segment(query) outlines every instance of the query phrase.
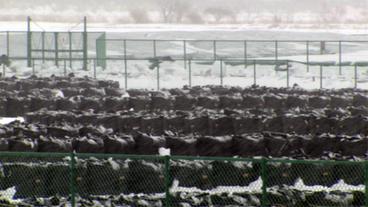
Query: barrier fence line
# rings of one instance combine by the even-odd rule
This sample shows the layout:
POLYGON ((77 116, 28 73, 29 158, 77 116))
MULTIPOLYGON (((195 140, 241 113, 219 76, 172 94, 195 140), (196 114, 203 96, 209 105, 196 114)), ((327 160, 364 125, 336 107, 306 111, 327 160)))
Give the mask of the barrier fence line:
MULTIPOLYGON (((190 193, 202 192, 200 186, 192 186, 191 181, 200 178, 199 184, 211 182, 214 192, 220 190, 218 187, 225 189, 222 193, 241 192, 245 195, 254 193, 260 195, 260 206, 268 206, 283 203, 272 190, 274 185, 285 191, 291 196, 293 188, 283 186, 293 184, 298 177, 303 179, 307 183, 315 183, 315 192, 334 192, 336 187, 330 190, 324 186, 330 186, 341 179, 354 184, 353 187, 343 186, 336 190, 347 193, 353 193, 355 206, 368 206, 368 161, 362 161, 304 160, 295 160, 259 158, 255 159, 249 158, 209 157, 140 155, 109 154, 55 153, 20 152, 0 152, 0 157, 2 172, 0 179, 0 188, 16 186, 15 198, 20 198, 49 196, 53 193, 67 196, 67 202, 74 207, 86 196, 90 195, 128 194, 146 194, 162 192, 164 206, 176 206, 175 202, 178 202, 177 193, 183 192, 190 193), (256 185, 252 189, 248 189, 258 177, 262 180, 256 185), (174 179, 183 182, 183 187, 174 186, 174 179), (203 168, 197 169, 193 168, 194 164, 203 168), (183 163, 187 163, 188 168, 184 168, 183 163), (43 179, 52 179, 53 183, 43 179), (34 186, 28 186, 35 180, 34 186), (364 196, 358 197, 359 192, 364 196), (156 173, 158 178, 151 174, 156 173), (68 186, 63 191, 63 186, 68 186), (67 166, 66 170, 61 166, 67 166), (61 170, 60 174, 54 174, 61 170), (65 176, 64 180, 59 176, 65 176), (45 162, 50 163, 45 166, 45 162), (63 181, 67 183, 59 183, 63 181)), ((310 201, 319 206, 330 206, 323 203, 323 198, 317 196, 310 201)), ((211 188, 207 188, 207 193, 211 194, 211 188)), ((307 191, 314 191, 309 187, 307 191)))

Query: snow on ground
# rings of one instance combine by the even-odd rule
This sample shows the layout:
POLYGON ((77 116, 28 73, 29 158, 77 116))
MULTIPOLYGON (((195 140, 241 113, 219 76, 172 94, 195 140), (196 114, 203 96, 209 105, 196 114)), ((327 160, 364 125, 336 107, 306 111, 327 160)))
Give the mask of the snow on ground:
POLYGON ((22 117, 0 117, 0 124, 4 125, 7 124, 12 123, 10 122, 17 121, 24 122, 24 118, 22 117))

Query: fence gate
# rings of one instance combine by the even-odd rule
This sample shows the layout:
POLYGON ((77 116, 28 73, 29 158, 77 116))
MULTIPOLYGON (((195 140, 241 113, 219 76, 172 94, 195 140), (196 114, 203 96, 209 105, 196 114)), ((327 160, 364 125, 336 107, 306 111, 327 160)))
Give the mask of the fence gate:
POLYGON ((59 66, 60 61, 69 62, 69 67, 72 68, 73 66, 73 60, 83 60, 85 51, 84 52, 83 39, 83 32, 32 32, 31 45, 31 59, 36 60, 40 60, 43 64, 47 61, 54 61, 55 65, 59 66))

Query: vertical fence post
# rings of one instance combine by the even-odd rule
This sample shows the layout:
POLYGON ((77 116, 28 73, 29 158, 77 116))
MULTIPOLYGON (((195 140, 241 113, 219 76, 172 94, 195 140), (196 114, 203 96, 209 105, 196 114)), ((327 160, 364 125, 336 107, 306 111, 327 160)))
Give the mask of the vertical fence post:
POLYGON ((216 40, 214 40, 213 43, 213 57, 215 61, 217 57, 217 49, 216 40))
POLYGON ((261 164, 261 170, 262 188, 262 193, 261 202, 261 206, 264 207, 268 206, 267 185, 267 159, 263 158, 262 157, 261 164))
POLYGON ((88 44, 87 23, 87 18, 85 15, 84 19, 84 23, 83 38, 83 69, 86 70, 87 70, 88 60, 88 44))
POLYGON ((6 53, 9 58, 10 56, 10 42, 9 31, 7 31, 6 34, 6 46, 7 48, 6 53))
POLYGON ((321 63, 320 66, 320 89, 324 88, 323 87, 323 79, 322 81, 323 77, 323 67, 321 63))
POLYGON ((187 61, 186 46, 186 40, 183 40, 183 53, 184 65, 184 69, 188 68, 187 67, 187 61))
POLYGON ((55 51, 55 65, 58 66, 59 66, 59 65, 58 61, 59 62, 58 58, 59 60, 58 53, 58 32, 55 32, 54 35, 54 40, 55 46, 54 44, 55 49, 54 47, 55 51))
POLYGON ((244 68, 247 68, 247 41, 244 41, 244 68))
POLYGON ((75 154, 73 151, 70 155, 71 156, 70 167, 70 192, 71 202, 71 206, 74 207, 76 206, 75 200, 76 194, 76 184, 75 180, 76 174, 75 169, 76 171, 75 163, 76 165, 75 154))
POLYGON ((188 62, 189 66, 188 64, 189 68, 188 67, 189 71, 188 69, 189 74, 189 87, 192 87, 192 81, 191 66, 191 60, 190 58, 188 62))
POLYGON ((306 41, 306 60, 307 68, 307 72, 309 72, 309 41, 306 41))
POLYGON ((35 75, 35 59, 32 59, 32 75, 35 75))
POLYGON ((278 58, 278 42, 276 39, 275 44, 275 59, 277 62, 278 58))
POLYGON ((339 41, 339 75, 342 75, 342 43, 343 42, 339 41))
POLYGON ((66 78, 67 74, 66 63, 66 59, 64 59, 64 75, 66 78))
POLYGON ((41 34, 41 41, 42 55, 42 63, 45 63, 45 33, 44 30, 41 34))
POLYGON ((291 87, 290 86, 289 83, 290 85, 289 80, 290 82, 289 77, 289 60, 287 60, 287 67, 286 65, 287 69, 287 72, 286 70, 287 75, 286 79, 287 77, 287 88, 291 87))
POLYGON ((357 81, 358 77, 357 70, 357 66, 358 65, 354 64, 354 88, 357 88, 357 81))
POLYGON ((125 77, 124 75, 125 85, 125 90, 127 90, 128 86, 127 67, 127 47, 126 40, 123 40, 124 57, 124 71, 125 77))
POLYGON ((256 85, 257 84, 256 79, 256 60, 253 60, 253 67, 254 65, 253 70, 253 79, 254 77, 253 84, 256 85))
POLYGON ((223 61, 224 60, 220 59, 220 85, 223 86, 223 61))
POLYGON ((153 40, 153 56, 155 59, 157 55, 156 44, 156 40, 153 40))
POLYGON ((93 59, 93 64, 94 68, 93 66, 94 70, 94 79, 98 78, 95 76, 97 76, 96 71, 96 59, 93 59))
POLYGON ((158 64, 157 67, 157 91, 161 90, 160 89, 160 64, 158 64))
POLYGON ((72 68, 72 32, 69 31, 68 35, 69 37, 69 67, 72 68))
POLYGON ((32 65, 32 40, 31 23, 31 18, 29 17, 27 17, 27 67, 31 67, 32 65))
POLYGON ((166 207, 170 207, 171 205, 171 201, 170 188, 171 184, 170 167, 170 156, 165 156, 164 159, 164 170, 165 188, 165 205, 166 207))

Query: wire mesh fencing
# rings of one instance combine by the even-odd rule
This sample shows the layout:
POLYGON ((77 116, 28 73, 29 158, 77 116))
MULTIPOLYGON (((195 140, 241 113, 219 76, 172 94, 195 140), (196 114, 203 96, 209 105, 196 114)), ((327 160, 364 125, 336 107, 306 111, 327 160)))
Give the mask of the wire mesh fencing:
POLYGON ((1 152, 0 157, 0 204, 6 206, 368 206, 368 195, 367 191, 368 179, 368 161, 284 160, 262 158, 256 159, 212 157, 162 156, 59 153, 19 153, 1 152))

